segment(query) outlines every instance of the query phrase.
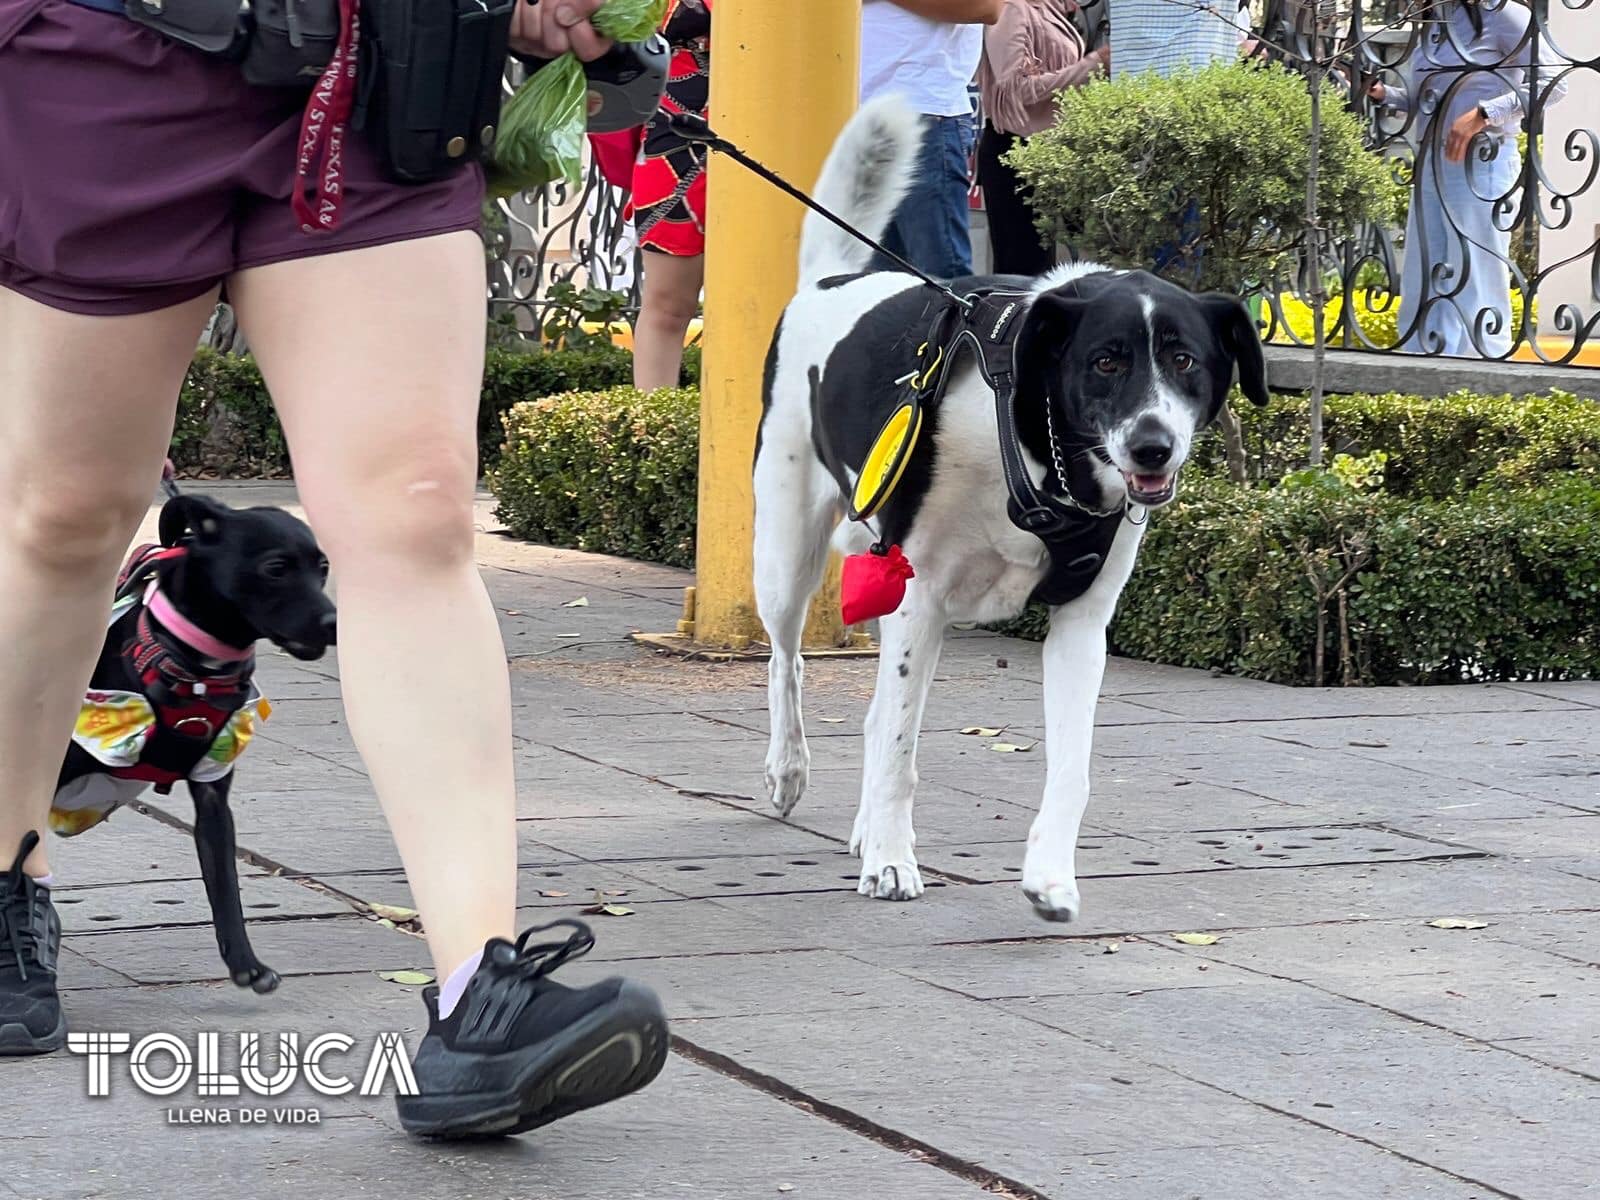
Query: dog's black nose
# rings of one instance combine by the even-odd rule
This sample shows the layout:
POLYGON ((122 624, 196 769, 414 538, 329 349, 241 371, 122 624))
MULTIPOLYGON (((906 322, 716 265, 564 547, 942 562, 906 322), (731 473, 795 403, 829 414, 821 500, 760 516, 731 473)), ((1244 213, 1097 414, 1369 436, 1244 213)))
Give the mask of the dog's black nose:
POLYGON ((1129 453, 1136 465, 1147 470, 1156 471, 1166 466, 1172 458, 1174 447, 1172 440, 1165 432, 1144 432, 1129 447, 1129 453))

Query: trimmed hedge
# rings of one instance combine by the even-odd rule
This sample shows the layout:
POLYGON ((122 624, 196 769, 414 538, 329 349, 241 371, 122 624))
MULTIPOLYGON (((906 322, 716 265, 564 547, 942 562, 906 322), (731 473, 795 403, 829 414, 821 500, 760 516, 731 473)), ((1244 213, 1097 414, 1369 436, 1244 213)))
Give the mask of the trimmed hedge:
MULTIPOLYGON (((1600 484, 1600 404, 1554 390, 1546 396, 1521 399, 1457 393, 1437 399, 1400 395, 1329 395, 1325 403, 1325 434, 1330 456, 1343 452, 1359 458, 1376 450, 1385 450, 1384 491, 1395 495, 1444 499, 1484 486, 1503 488, 1535 486, 1561 476, 1575 476, 1600 484)), ((1303 397, 1278 397, 1264 410, 1244 403, 1234 406, 1243 428, 1250 479, 1272 483, 1304 465, 1309 402, 1303 397)), ((1196 445, 1195 464, 1208 473, 1225 473, 1221 438, 1210 434, 1196 445)))
POLYGON ((1183 666, 1210 668, 1285 684, 1419 684, 1595 677, 1600 670, 1600 490, 1578 483, 1522 492, 1482 492, 1446 500, 1418 500, 1350 489, 1329 478, 1316 485, 1256 491, 1207 480, 1175 507, 1156 516, 1111 630, 1111 644, 1117 653, 1183 666))
POLYGON ((243 476, 279 476, 289 473, 287 446, 258 367, 252 358, 227 355, 203 347, 195 355, 180 391, 177 416, 169 454, 180 473, 200 471, 243 476))
POLYGON ((488 482, 498 501, 496 514, 516 536, 534 541, 684 566, 693 565, 697 493, 699 392, 688 388, 668 389, 646 394, 624 386, 607 391, 571 393, 517 404, 504 416, 505 444, 488 482))
MULTIPOLYGON (((260 372, 252 358, 198 349, 180 393, 177 418, 169 454, 179 471, 241 477, 276 477, 290 474, 289 452, 260 372)), ((632 376, 632 354, 616 346, 585 350, 550 350, 530 353, 491 347, 487 350, 479 422, 480 461, 488 468, 497 459, 503 436, 503 418, 512 406, 523 401, 567 392, 600 390, 630 383, 632 376)), ((685 350, 682 378, 686 385, 698 385, 701 367, 701 347, 693 345, 685 350)))

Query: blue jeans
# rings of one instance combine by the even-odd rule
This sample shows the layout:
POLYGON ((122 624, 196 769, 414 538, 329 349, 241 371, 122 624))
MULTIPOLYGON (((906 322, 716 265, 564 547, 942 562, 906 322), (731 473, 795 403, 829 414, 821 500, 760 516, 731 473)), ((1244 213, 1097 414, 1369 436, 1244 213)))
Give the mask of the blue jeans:
MULTIPOLYGON (((973 121, 970 116, 924 117, 927 127, 916 164, 918 181, 894 218, 882 240, 888 248, 937 278, 952 278, 969 275, 973 271, 969 225, 969 161, 975 138, 973 121)), ((875 267, 893 266, 879 255, 875 267)))

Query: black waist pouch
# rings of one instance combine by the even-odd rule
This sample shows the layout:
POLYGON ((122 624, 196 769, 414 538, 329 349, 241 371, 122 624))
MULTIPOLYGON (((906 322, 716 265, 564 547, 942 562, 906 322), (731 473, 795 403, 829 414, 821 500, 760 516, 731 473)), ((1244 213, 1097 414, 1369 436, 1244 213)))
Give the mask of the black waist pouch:
POLYGON ((493 144, 498 127, 511 22, 517 0, 363 0, 359 99, 354 125, 370 138, 388 175, 401 182, 425 182, 447 175, 465 163, 483 157, 493 144))
POLYGON ((124 10, 129 19, 200 51, 239 62, 248 82, 260 86, 310 88, 329 62, 338 43, 340 28, 339 0, 168 0, 124 0, 124 10))
POLYGON ((242 53, 248 39, 247 5, 238 0, 124 0, 124 12, 129 19, 153 29, 168 37, 208 54, 235 58, 242 53))
POLYGON ((338 0, 254 0, 249 41, 242 60, 242 69, 247 82, 258 86, 311 88, 330 61, 338 43, 340 32, 340 9, 338 0))

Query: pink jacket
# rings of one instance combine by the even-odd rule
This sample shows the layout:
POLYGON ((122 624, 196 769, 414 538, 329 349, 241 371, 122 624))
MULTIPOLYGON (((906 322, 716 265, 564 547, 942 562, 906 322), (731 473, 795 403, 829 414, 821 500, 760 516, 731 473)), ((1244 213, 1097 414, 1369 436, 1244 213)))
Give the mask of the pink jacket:
POLYGON ((984 32, 985 49, 978 76, 985 117, 999 131, 1020 136, 1043 132, 1055 123, 1054 94, 1064 88, 1084 85, 1100 67, 1099 58, 1089 57, 1083 39, 1068 17, 1063 0, 1007 0, 998 22, 984 32))

